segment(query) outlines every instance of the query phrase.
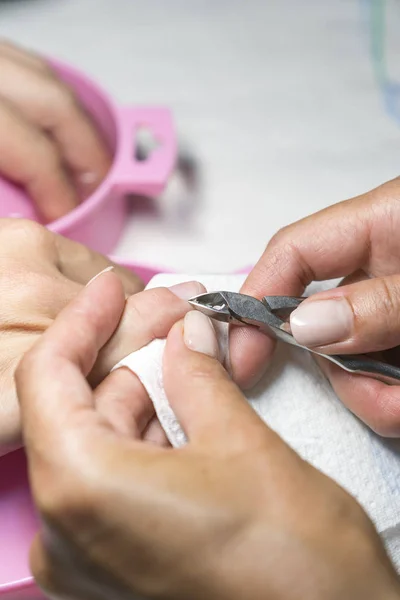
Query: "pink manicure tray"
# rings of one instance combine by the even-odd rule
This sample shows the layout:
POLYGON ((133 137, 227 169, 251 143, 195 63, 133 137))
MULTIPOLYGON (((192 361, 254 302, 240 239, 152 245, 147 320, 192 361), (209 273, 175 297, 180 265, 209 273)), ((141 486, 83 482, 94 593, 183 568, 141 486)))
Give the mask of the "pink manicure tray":
MULTIPOLYGON (((127 194, 133 194, 153 198, 162 192, 175 165, 177 150, 171 114, 166 107, 118 107, 103 90, 78 70, 51 59, 50 64, 64 82, 72 88, 103 134, 113 154, 113 162, 108 174, 93 194, 72 211, 63 217, 48 224, 49 229, 88 246, 105 254, 113 251, 122 232, 127 212, 127 194), (137 137, 142 129, 148 132, 156 143, 156 147, 145 161, 137 159, 135 154, 137 137)), ((40 221, 34 207, 22 188, 0 177, 0 217, 17 217, 40 221)))

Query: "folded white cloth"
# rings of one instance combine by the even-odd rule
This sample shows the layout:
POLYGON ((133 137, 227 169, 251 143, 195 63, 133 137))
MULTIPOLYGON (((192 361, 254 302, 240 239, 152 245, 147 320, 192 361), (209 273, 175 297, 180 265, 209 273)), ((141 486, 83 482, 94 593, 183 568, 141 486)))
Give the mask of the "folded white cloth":
MULTIPOLYGON (((384 440, 374 434, 343 406, 309 353, 287 345, 283 345, 278 348, 270 368, 258 386, 247 395, 248 400, 260 417, 306 460, 336 481, 358 500, 374 522, 398 571, 400 572, 400 440, 384 440)), ((164 390, 162 376, 162 361, 165 340, 156 340, 147 346, 123 359, 115 368, 126 366, 136 373, 147 390, 154 404, 156 413, 169 439, 174 446, 182 446, 186 441, 186 437, 169 404, 164 390)), ((184 281, 195 280, 201 281, 209 291, 221 289, 238 291, 244 279, 242 275, 173 275, 161 274, 152 279, 148 287, 170 286, 184 281)), ((228 333, 226 325, 218 324, 218 335, 221 348, 227 351, 228 333)))

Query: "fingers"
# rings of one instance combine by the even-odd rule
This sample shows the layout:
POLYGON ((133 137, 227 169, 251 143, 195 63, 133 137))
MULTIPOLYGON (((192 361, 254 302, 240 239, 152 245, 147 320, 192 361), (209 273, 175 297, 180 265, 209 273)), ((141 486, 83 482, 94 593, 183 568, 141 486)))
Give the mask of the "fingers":
POLYGON ((255 328, 231 326, 230 330, 229 339, 229 353, 230 369, 233 379, 242 390, 248 390, 253 388, 258 382, 267 368, 275 347, 275 341, 259 331, 255 328))
POLYGON ((25 53, 15 49, 1 52, 0 47, 0 96, 9 102, 30 122, 37 127, 51 134, 65 163, 79 186, 86 195, 92 192, 107 174, 111 164, 111 155, 101 135, 89 116, 79 104, 71 90, 53 74, 50 68, 42 60, 42 67, 38 66, 40 59, 36 57, 27 58, 25 53))
MULTIPOLYGON (((399 284, 399 276, 394 276, 383 279, 369 279, 364 272, 360 271, 345 278, 343 285, 336 290, 315 295, 305 302, 306 316, 309 311, 308 304, 319 320, 323 334, 343 338, 337 342, 323 347, 321 351, 328 354, 339 353, 362 353, 378 351, 399 344, 399 320, 396 307, 399 284), (333 302, 339 302, 332 307, 340 312, 337 316, 327 314, 328 322, 321 313, 327 310, 317 305, 324 305, 333 302), (338 325, 351 328, 353 333, 346 337, 341 334, 338 325), (324 323, 328 323, 328 330, 324 327, 324 323)), ((329 362, 318 358, 318 363, 329 379, 335 391, 345 405, 377 434, 387 437, 400 437, 400 386, 388 386, 381 382, 368 378, 350 374, 329 362)), ((315 321, 314 315, 311 321, 295 311, 292 315, 292 331, 299 340, 307 341, 304 337, 310 324, 315 321)), ((393 364, 398 364, 398 352, 394 350, 382 358, 393 364)))
MULTIPOLYGON (((96 366, 90 377, 91 382, 101 381, 114 365, 127 355, 147 345, 155 338, 165 338, 172 327, 191 308, 185 300, 205 291, 203 286, 197 282, 187 282, 168 289, 164 288, 147 290, 128 299, 117 331, 100 353, 96 366)), ((125 369, 119 369, 110 374, 97 388, 95 394, 97 407, 118 432, 137 439, 141 439, 159 446, 169 446, 168 441, 157 419, 154 418, 154 408, 144 388, 136 376, 125 369)))
POLYGON ((28 194, 32 198, 44 220, 53 221, 77 206, 79 200, 72 184, 68 179, 62 164, 61 154, 49 138, 21 115, 15 111, 11 104, 5 102, 0 99, 0 172, 11 180, 25 188, 28 194))
POLYGON ((143 435, 143 439, 148 443, 159 447, 170 448, 171 445, 157 417, 155 415, 150 422, 143 435))
POLYGON ((400 275, 395 275, 387 277, 371 279, 340 287, 336 289, 314 295, 299 306, 291 315, 290 322, 292 334, 301 345, 316 349, 326 354, 363 353, 386 350, 400 344, 400 275))
MULTIPOLYGON (((360 218, 360 208, 357 202, 345 202, 331 207, 284 229, 274 237, 242 287, 242 292, 260 298, 266 295, 285 295, 300 296, 311 281, 344 276, 362 267, 367 262, 368 237, 369 229, 364 219, 360 218)), ((230 352, 233 376, 241 387, 248 388, 256 384, 262 376, 272 355, 275 345, 269 338, 255 331, 244 332, 239 329, 231 333, 230 352)))
POLYGON ((382 437, 400 438, 400 386, 390 386, 370 378, 350 374, 337 366, 322 359, 318 359, 319 364, 328 377, 337 395, 346 406, 370 428, 382 437))
POLYGON ((40 71, 43 72, 49 73, 50 69, 40 56, 31 51, 28 51, 12 42, 2 39, 0 42, 0 55, 8 56, 11 59, 21 62, 27 66, 40 71))
POLYGON ((80 284, 86 285, 90 280, 107 267, 113 266, 115 272, 121 280, 127 295, 135 294, 143 289, 143 284, 139 278, 130 270, 116 264, 103 255, 94 251, 83 245, 58 235, 54 235, 54 240, 57 250, 57 265, 60 271, 68 278, 80 284))
POLYGON ((171 288, 157 288, 148 290, 130 297, 127 301, 125 309, 116 332, 101 352, 90 380, 95 383, 102 380, 107 373, 124 357, 150 343, 155 338, 165 338, 173 325, 186 314, 190 307, 186 300, 204 291, 204 287, 199 282, 188 282, 171 288))
POLYGON ((94 399, 97 410, 112 426, 117 433, 121 435, 136 439, 142 439, 144 433, 147 429, 154 416, 154 407, 146 391, 136 375, 126 368, 122 368, 110 373, 105 380, 101 382, 94 392, 94 399))
MULTIPOLYGON (((377 275, 382 273, 382 245, 387 237, 382 235, 382 223, 386 232, 389 225, 396 227, 396 218, 387 200, 398 197, 400 188, 400 180, 394 180, 362 196, 332 206, 283 229, 272 240, 242 287, 242 292, 260 298, 265 295, 278 295, 301 296, 308 283, 347 276, 359 270, 377 275)), ((232 368, 236 381, 243 387, 248 387, 258 381, 266 368, 274 347, 270 340, 262 338, 254 332, 247 334, 235 330, 230 345, 232 368)), ((398 259, 390 258, 385 261, 386 274, 398 272, 398 259)), ((398 252, 392 248, 387 250, 387 256, 398 257, 398 252)))
POLYGON ((164 380, 166 392, 171 405, 191 444, 200 446, 208 451, 225 453, 238 452, 255 445, 279 443, 279 438, 267 428, 248 404, 236 385, 232 381, 218 361, 218 345, 211 321, 199 312, 190 311, 182 321, 175 325, 168 336, 164 360, 164 380))
POLYGON ((62 311, 56 321, 41 337, 38 343, 25 356, 16 372, 16 386, 21 408, 24 436, 29 455, 45 458, 49 448, 57 448, 62 457, 61 446, 68 456, 75 451, 71 436, 76 431, 90 426, 93 411, 93 422, 98 426, 98 416, 95 412, 92 392, 85 379, 93 365, 98 353, 117 327, 125 304, 125 296, 119 279, 112 273, 105 273, 79 294, 77 298, 62 311))
POLYGON ((367 266, 369 258, 371 223, 375 215, 373 210, 374 196, 371 192, 365 196, 336 204, 283 229, 273 238, 243 286, 243 292, 260 298, 265 295, 283 295, 300 296, 310 282, 331 279, 345 276, 367 266))

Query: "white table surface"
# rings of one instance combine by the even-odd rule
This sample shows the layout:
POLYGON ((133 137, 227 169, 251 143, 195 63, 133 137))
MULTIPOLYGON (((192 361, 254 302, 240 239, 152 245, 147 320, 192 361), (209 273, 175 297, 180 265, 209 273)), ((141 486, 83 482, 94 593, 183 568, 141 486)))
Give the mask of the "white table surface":
MULTIPOLYGON (((184 218, 177 216, 175 201, 158 200, 162 211, 138 214, 130 221, 117 253, 147 264, 159 264, 181 271, 229 271, 255 261, 274 232, 281 226, 339 200, 356 195, 400 173, 400 125, 385 112, 383 99, 375 80, 369 50, 368 34, 361 14, 369 0, 0 0, 0 35, 75 64, 96 78, 122 103, 164 103, 173 109, 180 136, 197 156, 202 174, 200 198, 184 218)), ((391 69, 400 66, 400 40, 394 35, 387 43, 391 69)), ((388 1, 392 24, 399 18, 400 6, 397 0, 388 1)))

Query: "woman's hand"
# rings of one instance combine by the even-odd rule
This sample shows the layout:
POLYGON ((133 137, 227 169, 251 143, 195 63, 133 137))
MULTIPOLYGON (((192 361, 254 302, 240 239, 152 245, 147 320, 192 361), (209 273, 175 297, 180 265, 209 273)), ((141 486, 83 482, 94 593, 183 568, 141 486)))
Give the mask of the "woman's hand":
MULTIPOLYGON (((337 204, 281 230, 269 243, 263 255, 243 286, 243 292, 260 298, 265 295, 282 295, 301 296, 309 282, 344 277, 342 284, 339 288, 314 295, 291 315, 291 332, 301 344, 328 354, 348 354, 384 351, 400 345, 400 179, 396 179, 362 196, 337 204)), ((349 408, 379 434, 396 437, 400 435, 400 386, 389 386, 369 378, 351 375, 327 361, 319 361, 339 396, 349 408)), ((273 351, 274 342, 258 332, 237 328, 232 331, 231 358, 235 379, 244 387, 252 385, 261 375, 273 351)), ((385 357, 396 363, 396 350, 385 357)))
POLYGON ((72 90, 62 82, 43 59, 3 41, 0 45, 0 173, 25 188, 46 223, 57 219, 74 208, 97 187, 107 173, 111 163, 110 153, 90 117, 80 105, 72 90))
MULTIPOLYGON (((24 359, 16 374, 33 495, 44 527, 31 548, 31 565, 38 582, 50 597, 100 600, 133 598, 135 594, 161 600, 242 600, 279 599, 286 600, 400 600, 400 584, 372 525, 357 503, 333 482, 299 458, 283 441, 258 418, 217 360, 218 347, 210 320, 192 311, 169 332, 164 365, 164 379, 169 400, 188 437, 190 443, 179 451, 143 443, 143 436, 153 417, 152 404, 136 376, 124 368, 113 372, 93 391, 85 381, 99 355, 115 332, 124 310, 125 299, 121 283, 113 273, 106 273, 90 284, 63 312, 24 359)), ((174 321, 187 311, 167 289, 162 302, 152 289, 131 298, 143 308, 134 310, 135 318, 131 341, 138 348, 156 336, 165 336, 174 321)))
MULTIPOLYGON (((18 446, 21 442, 20 419, 14 381, 14 374, 16 367, 23 355, 49 326, 63 307, 71 300, 88 281, 102 270, 112 264, 108 259, 76 243, 54 234, 36 223, 17 219, 0 219, 0 424, 0 455, 18 446)), ((100 377, 106 373, 116 356, 120 359, 130 351, 129 337, 123 340, 119 338, 110 342, 110 351, 102 358, 103 364, 99 364, 93 377, 100 377)), ((127 294, 133 294, 143 288, 142 284, 134 274, 116 265, 115 269, 120 275, 127 294)), ((130 326, 129 315, 124 317, 124 331, 129 332, 130 326)))

